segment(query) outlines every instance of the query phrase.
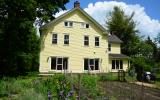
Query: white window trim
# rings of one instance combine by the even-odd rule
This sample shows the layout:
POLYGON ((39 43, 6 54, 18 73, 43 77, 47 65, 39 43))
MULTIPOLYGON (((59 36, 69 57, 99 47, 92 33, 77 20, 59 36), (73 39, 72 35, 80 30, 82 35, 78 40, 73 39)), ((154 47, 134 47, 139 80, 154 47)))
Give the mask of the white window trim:
POLYGON ((58 44, 58 34, 54 32, 53 31, 51 38, 52 38, 51 41, 52 39, 51 44, 53 45, 57 45, 58 44), (54 39, 57 39, 57 43, 53 43, 53 34, 56 34, 57 36, 57 38, 54 39))
POLYGON ((112 59, 111 62, 114 60, 115 62, 115 69, 112 69, 112 63, 111 66, 112 71, 113 70, 122 70, 123 68, 124 67, 123 64, 123 60, 119 59, 112 59), (120 67, 120 61, 122 61, 122 69, 120 67), (118 65, 119 65, 118 69, 117 68, 116 61, 118 61, 118 65))
POLYGON ((100 36, 96 36, 95 37, 94 39, 95 39, 95 47, 98 47, 100 47, 100 43, 100 36), (98 42, 99 44, 98 46, 96 46, 96 42, 97 42, 98 42), (95 38, 97 37, 98 37, 99 41, 97 41, 96 41, 97 40, 95 38))
POLYGON ((112 50, 112 44, 110 43, 108 43, 108 51, 111 52, 112 50), (110 45, 110 46, 109 47, 109 45, 110 45), (110 49, 110 50, 109 51, 109 49, 110 49))
POLYGON ((73 21, 68 21, 64 21, 64 27, 71 28, 73 27, 73 21), (65 23, 67 22, 67 26, 65 26, 65 23), (72 23, 72 26, 70 26, 70 23, 72 23))
POLYGON ((63 44, 66 46, 68 46, 70 44, 70 36, 68 33, 64 33, 63 38, 64 39, 63 44), (67 40, 65 40, 65 35, 68 35, 69 37, 67 40), (65 41, 69 40, 68 41, 69 43, 67 44, 64 43, 65 41))
POLYGON ((84 29, 89 29, 90 28, 90 24, 89 23, 81 22, 81 28, 84 29), (89 27, 88 28, 86 27, 88 23, 89 27))
POLYGON ((90 38, 89 40, 89 35, 84 35, 83 38, 83 44, 86 48, 87 47, 91 44, 89 42, 90 38), (88 45, 85 45, 85 41, 88 41, 88 45), (88 37, 88 40, 85 40, 85 37, 88 37))
POLYGON ((50 59, 49 64, 50 62, 50 70, 53 71, 63 71, 64 69, 63 70, 63 61, 64 59, 63 58, 67 58, 68 62, 67 67, 68 68, 64 70, 70 70, 69 69, 69 57, 61 57, 55 56, 51 56, 50 59), (56 58, 56 69, 51 69, 51 68, 52 64, 51 66, 52 62, 52 58, 56 58), (58 64, 58 58, 62 58, 62 63, 62 64, 58 64), (57 66, 60 65, 62 65, 62 70, 57 70, 57 66))
POLYGON ((83 58, 83 70, 86 71, 98 71, 100 70, 100 58, 88 58, 83 58), (88 67, 89 67, 88 70, 85 70, 84 67, 84 62, 85 64, 84 60, 87 59, 88 59, 88 67), (95 70, 95 61, 97 59, 98 59, 98 70, 95 70), (92 65, 90 65, 90 61, 92 59, 94 60, 94 64, 92 65), (94 69, 92 70, 91 69, 91 67, 90 66, 94 66, 94 69))

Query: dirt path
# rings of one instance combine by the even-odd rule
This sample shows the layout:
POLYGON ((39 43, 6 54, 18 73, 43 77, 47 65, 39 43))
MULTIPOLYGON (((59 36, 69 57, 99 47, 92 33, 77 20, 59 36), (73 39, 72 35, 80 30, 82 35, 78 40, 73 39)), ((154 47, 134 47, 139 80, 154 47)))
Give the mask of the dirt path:
POLYGON ((105 96, 107 96, 112 99, 117 100, 160 100, 160 90, 158 89, 147 87, 144 86, 131 83, 121 82, 102 82, 104 83, 100 83, 100 84, 102 88, 102 90, 105 94, 105 96))

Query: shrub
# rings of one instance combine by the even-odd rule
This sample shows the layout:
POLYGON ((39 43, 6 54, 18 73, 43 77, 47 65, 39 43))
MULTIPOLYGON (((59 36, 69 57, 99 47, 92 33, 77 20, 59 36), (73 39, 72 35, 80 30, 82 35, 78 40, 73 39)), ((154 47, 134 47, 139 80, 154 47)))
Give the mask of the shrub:
MULTIPOLYGON (((98 77, 97 76, 85 75, 84 75, 81 80, 81 86, 82 84, 81 89, 82 90, 84 90, 85 93, 85 90, 88 95, 86 96, 94 98, 98 95, 99 95, 98 88, 97 87, 98 77)), ((82 92, 83 94, 83 91, 81 91, 82 92)))

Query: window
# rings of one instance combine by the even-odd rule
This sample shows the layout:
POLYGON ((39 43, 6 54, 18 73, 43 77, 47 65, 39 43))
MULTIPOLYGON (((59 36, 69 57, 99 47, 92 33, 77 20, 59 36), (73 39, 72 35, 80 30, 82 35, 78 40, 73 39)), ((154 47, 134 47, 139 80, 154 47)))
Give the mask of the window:
POLYGON ((61 58, 55 57, 51 57, 51 69, 54 70, 67 70, 68 68, 68 58, 67 57, 61 58))
POLYGON ((89 24, 87 23, 81 23, 81 28, 89 28, 89 24))
POLYGON ((84 36, 84 46, 89 46, 89 36, 84 36))
POLYGON ((98 58, 92 59, 85 58, 84 61, 84 70, 99 70, 99 59, 98 58))
POLYGON ((115 60, 112 60, 112 69, 115 69, 115 60))
POLYGON ((112 60, 112 69, 123 69, 123 61, 121 60, 112 60))
POLYGON ((99 37, 95 37, 95 46, 99 46, 99 37))
POLYGON ((57 44, 57 36, 58 38, 57 34, 53 34, 52 37, 52 44, 57 44))
POLYGON ((65 45, 69 45, 69 35, 65 34, 64 37, 64 43, 65 45))
POLYGON ((73 22, 69 21, 65 21, 64 24, 65 27, 73 27, 73 22))
POLYGON ((111 43, 109 43, 108 46, 108 51, 111 51, 111 43))

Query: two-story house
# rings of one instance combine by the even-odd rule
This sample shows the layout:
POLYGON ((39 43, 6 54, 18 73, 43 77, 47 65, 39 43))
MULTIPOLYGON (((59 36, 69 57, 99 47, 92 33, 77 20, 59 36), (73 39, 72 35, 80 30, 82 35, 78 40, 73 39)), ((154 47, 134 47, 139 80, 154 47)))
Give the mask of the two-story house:
POLYGON ((108 35, 108 33, 104 27, 103 27, 89 15, 82 9, 80 8, 80 4, 77 0, 74 4, 74 8, 58 17, 54 20, 47 24, 46 24, 40 28, 41 42, 40 63, 39 71, 42 73, 45 72, 61 72, 65 71, 75 73, 83 73, 88 72, 103 73, 112 71, 114 72, 119 70, 117 69, 122 69, 126 70, 128 66, 128 63, 127 56, 121 54, 120 48, 120 44, 122 41, 118 39, 115 35, 112 36, 108 35))

